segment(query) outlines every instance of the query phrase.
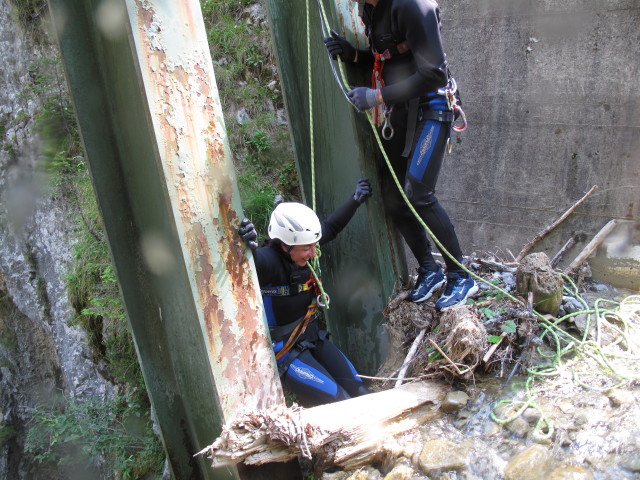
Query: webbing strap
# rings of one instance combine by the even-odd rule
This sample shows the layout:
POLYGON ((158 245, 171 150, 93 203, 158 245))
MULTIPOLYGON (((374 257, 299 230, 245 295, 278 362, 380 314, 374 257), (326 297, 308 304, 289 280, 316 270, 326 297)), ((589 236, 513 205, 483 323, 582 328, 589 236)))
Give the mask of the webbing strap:
POLYGON ((406 133, 404 149, 402 153, 402 157, 408 157, 412 148, 414 135, 415 135, 417 121, 419 101, 420 101, 419 97, 415 97, 409 101, 407 130, 406 133))
POLYGON ((297 325, 287 340, 283 348, 275 354, 276 361, 282 358, 297 342, 305 331, 311 319, 315 314, 318 308, 317 304, 313 303, 309 305, 309 306, 306 314, 302 322, 297 325))
POLYGON ((261 288, 261 294, 267 296, 288 296, 295 295, 301 292, 307 291, 313 288, 313 285, 306 283, 304 284, 296 284, 280 286, 265 287, 261 288))

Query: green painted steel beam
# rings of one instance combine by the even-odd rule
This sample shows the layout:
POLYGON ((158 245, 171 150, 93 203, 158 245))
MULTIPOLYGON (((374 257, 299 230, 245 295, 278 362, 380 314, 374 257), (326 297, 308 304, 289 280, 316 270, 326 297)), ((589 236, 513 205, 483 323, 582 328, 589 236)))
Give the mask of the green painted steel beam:
POLYGON ((199 3, 194 0, 175 2, 156 0, 49 0, 51 10, 87 157, 142 371, 159 424, 167 456, 175 479, 262 478, 260 473, 234 469, 212 470, 203 456, 192 456, 215 440, 223 423, 243 408, 263 408, 284 402, 268 335, 253 262, 236 235, 241 209, 199 3))
MULTIPOLYGON (((379 183, 379 167, 375 161, 375 144, 368 121, 349 105, 334 79, 322 39, 319 4, 317 0, 267 0, 268 9, 278 64, 305 201, 311 207, 314 203, 313 194, 311 153, 314 148, 315 200, 316 210, 323 219, 351 195, 357 179, 366 175, 372 182, 374 194, 335 241, 323 247, 321 259, 323 283, 331 298, 328 320, 334 339, 355 363, 361 373, 373 374, 386 356, 387 337, 382 325, 384 321, 382 312, 398 281, 406 278, 406 262, 402 245, 384 215, 379 183), (307 39, 311 47, 310 67, 307 52, 307 39), (309 5, 309 37, 307 30, 307 5, 309 5), (309 82, 311 82, 311 107, 309 101, 309 82), (310 107, 313 113, 310 120, 310 107)), ((350 1, 323 0, 333 28, 345 32, 353 42, 364 42, 362 35, 357 36, 360 21, 350 1)), ((352 79, 364 85, 364 78, 352 79)))

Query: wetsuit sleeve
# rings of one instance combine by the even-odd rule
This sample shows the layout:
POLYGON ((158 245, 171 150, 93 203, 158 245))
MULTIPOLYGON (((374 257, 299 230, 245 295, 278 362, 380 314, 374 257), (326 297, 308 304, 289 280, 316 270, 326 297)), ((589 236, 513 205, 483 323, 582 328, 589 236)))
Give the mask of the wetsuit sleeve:
POLYGON ((358 67, 366 69, 372 69, 374 65, 374 56, 370 49, 368 50, 357 50, 357 62, 355 63, 358 67))
POLYGON ((446 85, 447 81, 445 66, 445 59, 440 32, 440 24, 438 11, 430 2, 419 0, 408 0, 398 2, 398 6, 393 9, 392 14, 399 30, 408 42, 416 65, 416 72, 405 79, 381 89, 382 96, 386 104, 395 104, 429 92, 433 92, 446 85))
POLYGON ((269 275, 273 270, 273 253, 270 247, 264 246, 257 249, 253 252, 253 257, 259 282, 261 286, 270 284, 272 280, 269 275))
POLYGON ((341 206, 336 209, 329 217, 321 222, 322 236, 319 243, 322 245, 334 239, 350 221, 356 212, 360 204, 351 196, 350 199, 341 206))

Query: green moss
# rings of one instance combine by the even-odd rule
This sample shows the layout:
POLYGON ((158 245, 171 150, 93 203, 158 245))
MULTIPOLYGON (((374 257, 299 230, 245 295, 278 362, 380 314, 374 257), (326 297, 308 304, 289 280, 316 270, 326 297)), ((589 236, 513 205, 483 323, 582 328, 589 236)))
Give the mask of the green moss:
POLYGON ((16 431, 12 426, 8 425, 0 424, 0 448, 4 447, 11 439, 15 437, 16 431))

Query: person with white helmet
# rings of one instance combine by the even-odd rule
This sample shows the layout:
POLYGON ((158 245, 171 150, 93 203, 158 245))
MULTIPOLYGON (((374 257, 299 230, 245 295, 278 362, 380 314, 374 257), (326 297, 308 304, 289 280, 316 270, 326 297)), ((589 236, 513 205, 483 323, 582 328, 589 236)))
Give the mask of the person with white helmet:
POLYGON ((322 222, 312 209, 300 203, 292 202, 280 203, 272 213, 268 229, 269 238, 262 247, 258 248, 256 227, 247 219, 243 220, 239 229, 240 236, 252 250, 279 373, 284 386, 295 395, 300 403, 310 406, 333 402, 369 393, 350 361, 329 339, 329 332, 320 328, 316 316, 319 290, 307 262, 315 256, 317 246, 333 240, 348 223, 359 207, 371 194, 371 187, 368 180, 364 178, 358 181, 354 195, 322 222))

